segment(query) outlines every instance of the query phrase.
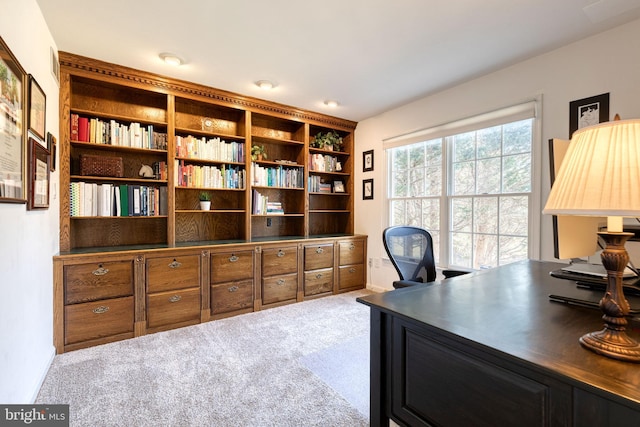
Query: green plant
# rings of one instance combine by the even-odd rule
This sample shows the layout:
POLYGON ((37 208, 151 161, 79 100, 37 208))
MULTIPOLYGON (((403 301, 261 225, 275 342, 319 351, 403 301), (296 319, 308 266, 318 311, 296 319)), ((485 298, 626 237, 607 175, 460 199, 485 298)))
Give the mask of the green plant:
POLYGON ((315 137, 311 144, 312 147, 322 149, 326 147, 332 147, 339 150, 343 143, 342 137, 335 131, 329 131, 325 133, 318 132, 315 137))
POLYGON ((207 192, 201 192, 199 195, 199 200, 202 201, 210 201, 211 199, 211 195, 207 192))
POLYGON ((262 156, 262 159, 268 159, 267 154, 264 145, 253 145, 251 149, 251 156, 253 161, 258 160, 258 157, 262 156))

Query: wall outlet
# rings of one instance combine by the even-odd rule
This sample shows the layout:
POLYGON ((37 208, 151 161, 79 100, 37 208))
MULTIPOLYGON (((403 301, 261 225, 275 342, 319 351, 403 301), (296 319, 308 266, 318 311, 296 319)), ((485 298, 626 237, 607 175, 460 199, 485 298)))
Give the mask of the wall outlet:
POLYGON ((267 222, 266 225, 267 227, 271 227, 272 225, 272 220, 271 218, 267 218, 267 222))

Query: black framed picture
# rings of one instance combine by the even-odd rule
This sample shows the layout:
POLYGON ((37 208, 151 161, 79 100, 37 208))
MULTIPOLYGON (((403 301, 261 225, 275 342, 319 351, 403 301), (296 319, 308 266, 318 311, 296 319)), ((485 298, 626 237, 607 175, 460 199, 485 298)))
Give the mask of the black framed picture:
POLYGON ((373 171, 374 169, 374 150, 371 150, 363 152, 363 172, 373 171))
POLYGON ((609 104, 610 94, 608 93, 598 95, 570 102, 570 130, 569 134, 571 138, 575 131, 582 128, 604 122, 609 121, 609 104))
POLYGON ((363 200, 371 200, 374 198, 374 194, 373 179, 365 179, 367 180, 363 180, 363 200))

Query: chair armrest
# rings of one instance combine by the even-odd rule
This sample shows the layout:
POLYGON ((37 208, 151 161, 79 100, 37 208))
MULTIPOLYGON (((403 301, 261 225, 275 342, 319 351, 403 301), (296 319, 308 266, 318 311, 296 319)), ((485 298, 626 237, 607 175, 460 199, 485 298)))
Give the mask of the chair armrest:
POLYGON ((453 270, 443 270, 442 273, 446 279, 462 275, 470 273, 469 271, 453 270))

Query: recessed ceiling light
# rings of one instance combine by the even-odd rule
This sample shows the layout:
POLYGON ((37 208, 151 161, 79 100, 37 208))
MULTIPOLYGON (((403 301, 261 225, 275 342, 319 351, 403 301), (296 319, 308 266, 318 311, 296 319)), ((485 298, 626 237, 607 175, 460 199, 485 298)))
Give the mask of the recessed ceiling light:
POLYGON ((276 85, 272 82, 267 80, 260 80, 255 82, 256 86, 264 90, 270 90, 274 88, 275 86, 276 85))
POLYGON ((175 66, 179 66, 183 64, 184 63, 183 59, 176 55, 171 53, 162 53, 158 56, 166 63, 175 66))
POLYGON ((324 104, 329 107, 334 108, 338 106, 340 104, 337 101, 333 100, 327 100, 323 102, 325 103, 324 104))

